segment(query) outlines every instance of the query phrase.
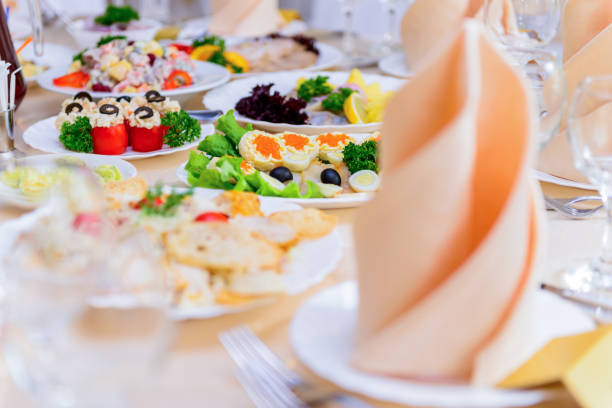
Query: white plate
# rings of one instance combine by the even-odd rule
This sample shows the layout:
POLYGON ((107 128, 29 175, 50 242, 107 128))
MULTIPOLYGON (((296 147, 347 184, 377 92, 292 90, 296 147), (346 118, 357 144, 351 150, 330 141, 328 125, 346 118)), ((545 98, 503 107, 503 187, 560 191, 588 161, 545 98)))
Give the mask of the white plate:
POLYGON ((89 25, 89 18, 74 20, 67 28, 67 30, 81 49, 95 47, 100 38, 106 36, 111 35, 115 36, 120 35, 126 36, 129 40, 142 41, 150 41, 154 39, 156 33, 163 25, 157 21, 149 19, 143 19, 139 20, 139 24, 147 26, 146 28, 127 30, 121 30, 97 31, 85 28, 89 25))
MULTIPOLYGON (((226 68, 219 65, 211 63, 198 61, 194 61, 196 69, 195 74, 197 79, 192 85, 170 90, 161 90, 160 93, 166 96, 174 97, 196 93, 214 88, 223 84, 230 79, 230 75, 226 68)), ((41 87, 50 91, 62 94, 73 95, 80 91, 85 90, 89 92, 93 98, 99 99, 107 97, 113 97, 122 95, 122 93, 102 92, 94 92, 89 90, 66 87, 61 87, 53 85, 53 79, 65 75, 67 72, 70 64, 55 67, 46 71, 39 76, 38 82, 41 87)), ((140 93, 129 93, 130 96, 144 95, 144 91, 140 93)))
MULTIPOLYGON (((325 277, 335 269, 342 258, 343 252, 342 241, 339 232, 335 230, 323 238, 301 242, 288 253, 283 266, 283 272, 286 278, 285 282, 288 295, 295 295, 322 281, 325 277)), ((8 251, 20 234, 35 225, 36 218, 45 215, 40 209, 19 218, 0 224, 0 262, 8 255, 8 251)), ((274 301, 271 297, 270 299, 249 303, 239 307, 221 306, 208 306, 184 308, 175 310, 172 314, 174 319, 179 320, 212 318, 217 316, 239 312, 256 307, 262 304, 274 301)), ((262 197, 260 201, 263 211, 266 215, 280 211, 299 210, 299 206, 272 198, 262 197)), ((219 194, 219 192, 195 190, 195 196, 210 199, 219 194)))
POLYGON ((581 183, 566 179, 562 178, 537 170, 535 170, 536 178, 540 181, 546 182, 562 186, 575 188, 589 190, 597 191, 598 189, 597 187, 591 184, 581 183))
MULTIPOLYGON (((55 127, 56 115, 35 123, 26 130, 23 135, 23 139, 25 143, 34 148, 47 153, 57 153, 67 154, 74 153, 65 148, 63 144, 59 141, 59 132, 55 127)), ((208 135, 215 132, 213 124, 201 124, 201 134, 199 139, 193 142, 176 148, 171 148, 166 145, 160 150, 149 152, 139 152, 133 151, 129 146, 126 151, 120 155, 114 156, 127 160, 134 160, 170 154, 181 151, 188 150, 198 145, 201 140, 208 135)), ((111 157, 107 155, 95 155, 93 156, 111 157)))
MULTIPOLYGON (((219 109, 225 112, 235 108, 236 103, 242 98, 248 96, 255 85, 274 83, 272 90, 279 91, 283 96, 294 90, 298 79, 302 77, 311 78, 319 75, 328 76, 331 83, 335 85, 342 85, 348 78, 349 72, 323 72, 297 71, 295 72, 284 72, 272 74, 263 74, 233 81, 209 92, 203 98, 204 105, 210 109, 219 109)), ((251 123, 257 128, 276 133, 287 131, 301 133, 309 135, 336 131, 350 133, 366 133, 379 130, 382 124, 381 122, 362 124, 332 125, 327 126, 299 125, 276 123, 254 120, 243 116, 235 112, 237 121, 244 123, 251 123)), ((363 78, 367 84, 379 82, 383 92, 400 88, 404 80, 387 76, 368 74, 363 74, 363 78)))
POLYGON ((378 64, 379 69, 385 73, 391 75, 404 78, 408 78, 413 76, 413 72, 409 69, 406 63, 405 58, 403 53, 394 53, 380 60, 378 64))
MULTIPOLYGON (((320 292, 305 302, 295 315, 290 328, 291 343, 297 355, 303 363, 321 377, 345 389, 379 400, 414 406, 457 407, 485 408, 529 406, 537 404, 546 398, 546 392, 539 390, 503 390, 487 388, 477 388, 465 385, 453 385, 419 382, 380 376, 359 371, 348 363, 353 347, 353 338, 356 322, 358 302, 357 282, 345 282, 320 292)), ((539 292, 535 298, 536 312, 541 313, 541 319, 537 320, 546 326, 553 326, 557 328, 555 335, 560 336, 591 330, 594 326, 592 321, 575 307, 548 293, 539 292)))
MULTIPOLYGON (((114 165, 120 172, 122 179, 134 177, 137 175, 137 169, 131 164, 121 159, 111 156, 102 156, 87 154, 70 152, 63 154, 57 154, 37 155, 21 158, 17 160, 16 165, 26 167, 34 167, 40 170, 47 170, 53 168, 56 160, 65 157, 75 157, 84 161, 86 166, 92 170, 101 165, 114 165)), ((36 208, 40 203, 35 201, 31 201, 18 190, 9 187, 0 182, 0 202, 12 205, 20 208, 29 209, 36 208)))
MULTIPOLYGON (((178 40, 189 40, 201 37, 206 31, 210 21, 210 17, 204 17, 186 21, 178 35, 178 40)), ((309 28, 304 21, 298 20, 294 20, 282 27, 278 32, 283 35, 291 36, 303 33, 309 28)), ((245 37, 233 36, 224 36, 225 39, 229 41, 244 41, 245 37)))
MULTIPOLYGON (((33 62, 38 65, 46 66, 50 69, 60 66, 64 68, 66 61, 70 61, 77 52, 73 49, 63 45, 51 43, 45 43, 43 49, 44 53, 40 57, 35 55, 33 45, 26 46, 21 52, 21 56, 24 60, 33 62)), ((25 79, 28 83, 33 82, 43 73, 25 79)), ((21 45, 21 42, 14 42, 15 49, 21 45)))

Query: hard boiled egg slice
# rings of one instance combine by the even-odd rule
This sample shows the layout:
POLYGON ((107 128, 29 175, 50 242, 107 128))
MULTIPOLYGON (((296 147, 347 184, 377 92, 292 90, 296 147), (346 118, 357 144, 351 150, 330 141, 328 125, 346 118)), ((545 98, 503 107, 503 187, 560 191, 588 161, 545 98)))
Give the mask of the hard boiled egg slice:
POLYGON ((343 154, 343 150, 339 150, 341 151, 321 151, 319 152, 319 156, 321 159, 333 164, 338 164, 343 162, 344 158, 343 154))
POLYGON ((283 160, 283 164, 292 171, 297 172, 305 170, 310 164, 312 160, 313 156, 309 154, 301 152, 295 153, 288 152, 284 155, 283 160))
POLYGON ((285 188, 285 184, 284 184, 280 181, 272 177, 265 173, 261 172, 260 173, 262 179, 272 186, 272 187, 281 191, 285 188))
POLYGON ((374 171, 368 170, 360 170, 352 175, 349 179, 349 184, 352 189, 357 192, 373 192, 377 190, 380 186, 380 178, 374 171))
POLYGON ((338 186, 334 184, 316 183, 322 195, 326 198, 332 198, 337 196, 342 193, 343 190, 341 186, 338 186))

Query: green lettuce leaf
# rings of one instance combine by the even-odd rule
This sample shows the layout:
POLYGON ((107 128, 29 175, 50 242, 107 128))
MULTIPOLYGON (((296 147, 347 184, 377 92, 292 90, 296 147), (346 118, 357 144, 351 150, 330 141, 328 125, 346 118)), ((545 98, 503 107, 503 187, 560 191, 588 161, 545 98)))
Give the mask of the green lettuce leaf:
POLYGON ((229 139, 236 149, 243 135, 249 131, 253 130, 252 124, 249 124, 243 129, 237 122, 234 116, 234 110, 229 110, 228 112, 219 118, 216 127, 217 130, 225 134, 225 137, 229 139))
POLYGON ((198 150, 202 151, 213 157, 220 157, 228 155, 233 156, 239 156, 238 152, 235 147, 225 136, 219 133, 215 133, 206 137, 205 139, 200 142, 198 146, 198 150))
POLYGON ((203 154, 195 152, 196 151, 191 151, 190 154, 189 159, 185 167, 185 169, 189 174, 194 176, 196 179, 199 177, 203 170, 205 170, 211 159, 203 154))

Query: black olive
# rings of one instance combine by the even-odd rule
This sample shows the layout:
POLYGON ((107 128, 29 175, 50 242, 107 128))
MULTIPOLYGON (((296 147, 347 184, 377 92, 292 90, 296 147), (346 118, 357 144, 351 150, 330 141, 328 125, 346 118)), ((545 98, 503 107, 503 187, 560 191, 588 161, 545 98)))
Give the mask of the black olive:
POLYGON ((134 115, 142 119, 145 119, 153 117, 154 113, 152 109, 150 107, 146 106, 141 106, 134 111, 134 115), (147 112, 143 115, 137 116, 141 112, 147 112))
POLYGON ((84 99, 88 99, 89 101, 93 101, 93 99, 91 95, 88 92, 84 91, 80 91, 82 92, 78 92, 75 96, 74 94, 73 100, 84 99))
POLYGON ((123 96, 116 97, 116 101, 119 102, 123 101, 121 100, 126 100, 128 103, 131 102, 132 97, 125 95, 121 95, 123 96))
POLYGON ((81 104, 74 102, 69 104, 68 104, 65 109, 65 113, 68 114, 69 114, 76 108, 78 113, 83 111, 83 107, 81 104))
POLYGON ((322 183, 327 184, 334 184, 340 186, 341 184, 341 178, 339 174, 336 170, 329 168, 322 171, 320 176, 322 183))
POLYGON ((293 180, 293 176, 291 171, 286 167, 282 166, 281 166, 275 168, 270 172, 270 176, 282 182, 293 180))
POLYGON ((166 97, 160 95, 155 97, 148 101, 151 102, 162 102, 166 100, 166 97))
POLYGON ((103 114, 112 115, 118 115, 119 113, 119 109, 117 106, 110 104, 104 104, 99 108, 99 112, 103 114))
POLYGON ((157 97, 161 96, 159 92, 155 90, 151 90, 147 92, 146 91, 145 98, 148 102, 152 102, 152 100, 157 98, 157 97))

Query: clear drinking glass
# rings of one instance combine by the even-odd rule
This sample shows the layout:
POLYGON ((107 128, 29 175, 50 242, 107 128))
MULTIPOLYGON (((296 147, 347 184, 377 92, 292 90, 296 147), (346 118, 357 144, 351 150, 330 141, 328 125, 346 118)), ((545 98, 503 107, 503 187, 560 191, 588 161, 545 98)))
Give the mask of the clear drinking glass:
POLYGON ((168 348, 173 332, 167 309, 169 298, 164 276, 155 247, 146 233, 136 230, 118 228, 110 223, 104 213, 104 203, 97 181, 82 168, 72 169, 76 173, 62 183, 32 221, 32 225, 21 236, 12 249, 12 255, 2 267, 4 285, 6 289, 6 314, 3 343, 4 356, 11 375, 17 384, 45 406, 62 408, 125 407, 124 392, 126 386, 145 376, 168 348))
POLYGON ((544 50, 530 49, 512 47, 507 49, 512 57, 512 62, 526 77, 535 97, 539 129, 539 141, 540 149, 543 149, 559 129, 567 108, 567 90, 565 74, 563 65, 557 56, 550 52, 544 50))
POLYGON ((580 262, 566 269, 562 275, 564 282, 569 288, 587 292, 604 293, 612 290, 612 76, 588 77, 582 81, 577 90, 571 104, 567 126, 568 130, 568 138, 572 149, 575 167, 587 176, 591 183, 597 186, 606 210, 607 219, 602 240, 602 247, 599 256, 593 259, 580 262))
POLYGON ((484 20, 486 28, 505 46, 529 48, 536 47, 542 47, 551 42, 556 35, 560 24, 562 8, 562 0, 486 0, 484 8, 484 20))
POLYGON ((355 8, 359 0, 339 0, 344 19, 344 25, 342 43, 343 50, 349 57, 357 54, 357 46, 356 35, 354 25, 354 16, 355 8))
POLYGON ((381 4, 386 11, 388 15, 387 27, 385 32, 383 35, 383 45, 384 53, 387 54, 393 51, 397 47, 398 43, 395 37, 395 31, 397 27, 397 20, 398 6, 401 0, 379 0, 381 4))

